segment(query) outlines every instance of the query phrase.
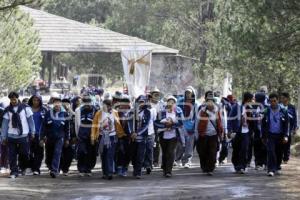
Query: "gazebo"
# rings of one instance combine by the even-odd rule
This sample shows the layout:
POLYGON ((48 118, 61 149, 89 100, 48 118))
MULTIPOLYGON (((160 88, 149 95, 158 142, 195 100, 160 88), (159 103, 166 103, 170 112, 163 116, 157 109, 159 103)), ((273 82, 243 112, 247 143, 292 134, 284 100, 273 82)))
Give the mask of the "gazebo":
POLYGON ((19 6, 21 10, 30 15, 34 22, 33 25, 34 29, 39 32, 40 42, 38 46, 41 51, 43 56, 42 69, 40 74, 42 79, 45 80, 45 71, 48 70, 49 74, 48 83, 51 84, 53 73, 53 67, 54 69, 53 60, 54 56, 60 53, 121 53, 122 48, 128 48, 134 46, 142 48, 152 49, 153 57, 153 61, 157 55, 160 60, 162 56, 178 55, 179 51, 171 48, 149 42, 136 37, 133 37, 102 28, 93 26, 52 14, 42 11, 23 6, 19 6))

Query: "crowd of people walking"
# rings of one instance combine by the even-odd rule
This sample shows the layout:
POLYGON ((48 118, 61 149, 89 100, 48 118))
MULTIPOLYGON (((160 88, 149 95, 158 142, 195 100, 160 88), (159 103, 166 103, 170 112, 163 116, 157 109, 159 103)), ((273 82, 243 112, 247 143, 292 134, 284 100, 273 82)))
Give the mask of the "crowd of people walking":
POLYGON ((221 98, 213 91, 207 91, 204 96, 204 101, 200 103, 195 89, 189 85, 185 90, 183 95, 164 95, 156 87, 147 94, 134 98, 118 91, 114 94, 106 93, 102 89, 92 91, 85 89, 81 90, 81 95, 70 98, 62 98, 58 95, 52 95, 50 101, 45 104, 41 96, 37 93, 27 100, 21 102, 18 93, 12 91, 8 96, 10 102, 9 106, 0 108, 1 138, 1 157, 0 161, 1 173, 10 173, 9 178, 15 178, 21 175, 40 175, 42 163, 44 159, 51 177, 55 178, 60 174, 68 176, 71 163, 77 160, 77 168, 80 176, 92 176, 92 171, 100 157, 103 179, 112 180, 115 175, 123 177, 128 176, 129 165, 133 166, 133 176, 139 180, 143 174, 151 174, 153 167, 161 167, 164 176, 168 178, 173 177, 172 168, 179 165, 185 168, 191 168, 194 151, 198 152, 201 170, 209 176, 213 175, 217 163, 222 164, 228 156, 228 148, 232 145, 232 163, 236 173, 243 174, 247 172, 253 158, 256 170, 266 170, 268 177, 280 174, 282 162, 288 163, 290 156, 291 139, 298 129, 296 108, 290 102, 289 93, 273 94, 268 95, 264 88, 254 93, 244 92, 241 103, 232 95, 221 98))

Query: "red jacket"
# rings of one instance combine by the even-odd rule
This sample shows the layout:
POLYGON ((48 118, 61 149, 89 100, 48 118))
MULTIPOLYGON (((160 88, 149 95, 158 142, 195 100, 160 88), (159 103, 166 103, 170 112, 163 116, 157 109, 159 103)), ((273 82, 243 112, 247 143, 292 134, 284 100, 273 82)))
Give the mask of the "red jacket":
MULTIPOLYGON (((206 133, 207 127, 209 121, 209 117, 205 110, 201 110, 199 114, 200 114, 200 120, 198 124, 198 132, 200 137, 204 137, 206 133)), ((219 111, 216 113, 217 127, 217 133, 219 137, 222 137, 223 135, 223 129, 221 117, 221 113, 219 111)))

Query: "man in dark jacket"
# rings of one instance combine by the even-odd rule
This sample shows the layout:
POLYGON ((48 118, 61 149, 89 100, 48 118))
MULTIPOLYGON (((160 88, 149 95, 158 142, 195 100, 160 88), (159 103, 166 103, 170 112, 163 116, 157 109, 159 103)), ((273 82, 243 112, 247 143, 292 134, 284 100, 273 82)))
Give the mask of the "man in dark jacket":
POLYGON ((284 143, 283 152, 283 162, 286 163, 289 161, 290 154, 291 140, 293 135, 295 135, 298 128, 297 121, 297 111, 295 107, 295 106, 290 103, 290 97, 289 93, 282 93, 281 96, 281 101, 282 105, 281 106, 287 110, 289 118, 289 130, 288 141, 285 145, 284 143))
POLYGON ((232 156, 232 162, 237 173, 244 174, 247 166, 248 151, 249 145, 249 136, 253 128, 253 123, 252 119, 253 115, 251 107, 253 96, 251 93, 247 92, 243 94, 243 100, 242 105, 236 104, 232 109, 229 115, 228 124, 229 138, 234 132, 237 135, 233 138, 232 145, 233 149, 232 156))
POLYGON ((262 127, 263 139, 267 146, 267 159, 268 175, 273 177, 275 173, 280 174, 283 151, 283 144, 286 144, 288 141, 288 114, 286 110, 279 105, 279 96, 275 93, 269 95, 270 103, 270 107, 266 108, 264 112, 264 116, 262 122, 262 127))
POLYGON ((47 111, 47 108, 43 106, 42 98, 40 95, 36 94, 37 95, 34 95, 29 99, 28 104, 31 108, 33 112, 33 118, 35 126, 36 132, 36 136, 35 134, 34 140, 31 141, 30 148, 30 164, 34 175, 39 175, 40 173, 40 169, 44 155, 44 148, 43 144, 41 147, 40 142, 39 142, 41 138, 40 137, 43 125, 44 125, 45 116, 47 111))
POLYGON ((63 146, 69 146, 70 134, 70 125, 68 113, 64 111, 60 97, 53 97, 53 108, 48 111, 46 115, 42 133, 41 142, 40 140, 41 146, 45 141, 46 145, 46 164, 50 171, 50 177, 55 178, 59 174, 60 166, 60 162, 62 150, 63 146))
POLYGON ((96 159, 97 155, 95 146, 91 145, 91 132, 92 124, 94 116, 97 111, 95 106, 93 105, 92 104, 92 99, 87 95, 82 98, 82 100, 83 104, 78 108, 76 109, 75 114, 75 130, 77 137, 78 142, 77 149, 77 156, 78 160, 77 167, 80 174, 80 176, 86 175, 87 176, 92 176, 91 171, 94 167, 96 163, 96 159))

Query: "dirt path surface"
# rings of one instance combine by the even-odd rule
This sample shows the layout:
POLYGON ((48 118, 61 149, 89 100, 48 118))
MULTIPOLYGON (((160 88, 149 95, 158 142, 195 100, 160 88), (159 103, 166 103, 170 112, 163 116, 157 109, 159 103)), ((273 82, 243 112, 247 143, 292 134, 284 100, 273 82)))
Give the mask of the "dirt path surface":
POLYGON ((137 180, 129 176, 125 178, 116 177, 111 181, 101 179, 101 174, 98 168, 95 170, 92 177, 79 177, 73 165, 70 176, 66 177, 61 176, 56 179, 51 179, 44 169, 42 176, 25 176, 12 180, 4 176, 0 177, 0 200, 13 200, 20 199, 24 200, 43 199, 68 200, 147 200, 158 199, 165 200, 170 199, 174 200, 187 199, 267 199, 291 199, 300 200, 300 160, 293 158, 287 165, 283 165, 282 175, 273 177, 267 177, 265 171, 257 171, 252 168, 244 175, 235 174, 230 163, 224 165, 217 168, 215 174, 211 177, 201 173, 197 160, 191 169, 175 168, 173 177, 168 179, 164 178, 160 169, 155 169, 151 175, 144 175, 141 180, 137 180))

